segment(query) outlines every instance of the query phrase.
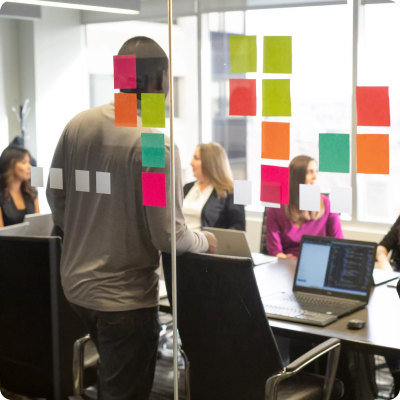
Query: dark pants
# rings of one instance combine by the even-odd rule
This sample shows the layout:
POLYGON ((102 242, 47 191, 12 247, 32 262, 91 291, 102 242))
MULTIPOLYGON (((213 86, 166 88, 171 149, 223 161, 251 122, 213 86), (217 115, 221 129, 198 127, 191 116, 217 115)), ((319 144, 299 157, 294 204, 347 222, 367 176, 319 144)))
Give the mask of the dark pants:
POLYGON ((99 400, 147 400, 151 392, 154 376, 160 327, 158 316, 158 307, 118 312, 102 312, 84 308, 71 303, 72 307, 82 319, 98 351, 100 357, 99 380, 99 400))

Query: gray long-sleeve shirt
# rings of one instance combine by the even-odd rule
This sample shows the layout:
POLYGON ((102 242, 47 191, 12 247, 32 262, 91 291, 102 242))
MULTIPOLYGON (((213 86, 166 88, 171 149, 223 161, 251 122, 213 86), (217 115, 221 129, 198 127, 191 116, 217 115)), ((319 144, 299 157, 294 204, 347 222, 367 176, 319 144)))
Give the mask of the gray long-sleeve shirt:
MULTIPOLYGON (((65 295, 70 302, 86 308, 102 311, 123 311, 156 306, 158 302, 158 278, 156 271, 159 260, 158 251, 170 252, 171 246, 170 189, 170 147, 169 138, 165 136, 165 168, 154 168, 142 167, 141 133, 155 133, 155 129, 141 128, 141 118, 138 116, 138 128, 115 127, 114 103, 83 112, 70 121, 59 140, 52 163, 52 168, 59 168, 63 170, 64 190, 51 189, 48 182, 47 196, 55 222, 65 230, 61 263, 61 277, 65 295), (143 206, 142 193, 142 172, 163 172, 166 176, 167 207, 153 207, 143 206), (111 176, 111 194, 96 194, 96 172, 109 172, 111 176), (89 171, 90 181, 90 192, 76 192, 75 170, 89 171)), ((192 252, 204 252, 208 250, 208 241, 202 233, 193 232, 187 228, 182 210, 182 196, 181 171, 179 153, 176 147, 176 234, 177 253, 192 252)))

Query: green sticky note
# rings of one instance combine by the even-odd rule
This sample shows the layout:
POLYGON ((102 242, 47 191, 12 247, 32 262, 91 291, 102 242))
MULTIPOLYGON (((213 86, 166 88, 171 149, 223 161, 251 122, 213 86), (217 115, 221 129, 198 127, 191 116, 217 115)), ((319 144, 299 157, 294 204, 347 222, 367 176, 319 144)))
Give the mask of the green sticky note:
POLYGON ((164 134, 152 133, 141 133, 142 149, 142 166, 146 167, 150 167, 165 168, 165 155, 164 134))
POLYGON ((142 93, 141 98, 142 124, 143 127, 165 128, 165 94, 148 94, 142 93))
POLYGON ((326 134, 319 134, 319 170, 323 172, 329 172, 350 173, 350 134, 332 134, 328 133, 326 134))
POLYGON ((291 116, 291 108, 290 85, 290 79, 269 79, 262 81, 262 96, 263 100, 262 111, 262 116, 291 116))
POLYGON ((263 71, 265 73, 279 73, 292 74, 292 36, 265 36, 264 39, 263 71))
POLYGON ((230 63, 231 73, 238 73, 257 72, 257 55, 256 36, 245 36, 242 35, 238 36, 229 36, 230 46, 230 63))

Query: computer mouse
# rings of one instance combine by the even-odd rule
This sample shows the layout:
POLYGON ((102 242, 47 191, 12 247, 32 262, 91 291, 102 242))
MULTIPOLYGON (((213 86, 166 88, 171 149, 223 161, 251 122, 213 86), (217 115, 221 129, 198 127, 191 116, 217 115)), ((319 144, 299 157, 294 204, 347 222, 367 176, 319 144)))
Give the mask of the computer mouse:
POLYGON ((347 328, 350 329, 356 330, 361 329, 366 325, 366 322, 358 319, 351 319, 347 324, 347 328))

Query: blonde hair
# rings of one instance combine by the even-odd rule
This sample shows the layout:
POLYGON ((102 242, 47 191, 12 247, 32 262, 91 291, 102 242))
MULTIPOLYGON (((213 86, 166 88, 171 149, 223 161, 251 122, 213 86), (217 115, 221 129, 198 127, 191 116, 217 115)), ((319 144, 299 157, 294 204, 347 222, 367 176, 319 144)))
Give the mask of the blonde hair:
POLYGON ((233 179, 231 170, 226 152, 220 144, 213 142, 206 144, 199 144, 200 156, 202 164, 202 171, 204 176, 210 180, 210 182, 216 191, 218 198, 226 198, 228 193, 233 193, 233 179))
POLYGON ((289 166, 289 205, 285 205, 285 212, 286 218, 290 220, 294 223, 302 223, 309 220, 315 220, 320 218, 324 215, 325 211, 324 203, 321 196, 321 206, 319 212, 311 211, 300 211, 299 206, 299 184, 305 184, 308 167, 310 161, 316 161, 312 158, 307 156, 298 156, 292 160, 289 166))

